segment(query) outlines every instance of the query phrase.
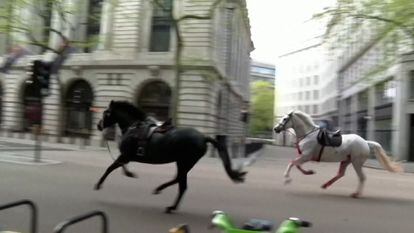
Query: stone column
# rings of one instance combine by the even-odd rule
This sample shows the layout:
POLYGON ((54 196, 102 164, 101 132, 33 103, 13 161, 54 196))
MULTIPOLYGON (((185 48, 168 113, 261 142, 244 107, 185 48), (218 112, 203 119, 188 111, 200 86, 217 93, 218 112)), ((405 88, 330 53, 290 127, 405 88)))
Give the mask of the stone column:
POLYGON ((408 67, 407 63, 401 63, 394 79, 396 87, 396 94, 393 106, 393 112, 392 127, 393 131, 392 136, 392 153, 395 157, 396 160, 404 160, 408 159, 409 147, 408 143, 410 139, 409 130, 409 116, 406 110, 407 99, 409 89, 410 71, 408 67))
POLYGON ((367 110, 368 114, 367 125, 367 139, 370 140, 374 140, 375 138, 374 133, 375 135, 375 86, 372 86, 368 88, 368 103, 367 110))

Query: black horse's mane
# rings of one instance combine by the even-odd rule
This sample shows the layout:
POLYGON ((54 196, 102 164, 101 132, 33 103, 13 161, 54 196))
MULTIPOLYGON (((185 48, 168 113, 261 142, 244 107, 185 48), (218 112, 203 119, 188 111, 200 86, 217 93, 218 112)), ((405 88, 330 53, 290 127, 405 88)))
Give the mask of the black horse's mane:
POLYGON ((112 108, 117 109, 127 110, 128 114, 132 115, 138 119, 140 119, 142 120, 146 118, 146 113, 142 111, 142 110, 135 106, 131 103, 127 101, 113 101, 112 104, 112 108))

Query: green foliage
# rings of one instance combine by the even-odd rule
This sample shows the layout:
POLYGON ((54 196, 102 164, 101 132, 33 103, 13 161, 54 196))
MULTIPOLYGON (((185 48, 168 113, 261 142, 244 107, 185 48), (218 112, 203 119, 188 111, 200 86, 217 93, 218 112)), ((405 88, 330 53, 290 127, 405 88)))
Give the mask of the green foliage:
POLYGON ((329 21, 327 33, 332 33, 331 29, 339 25, 343 27, 346 25, 344 29, 352 31, 356 28, 360 26, 362 22, 371 21, 371 29, 374 30, 378 37, 382 37, 394 30, 400 30, 411 40, 411 44, 414 46, 414 0, 389 0, 385 1, 381 0, 338 0, 335 6, 327 8, 322 12, 314 15, 314 18, 321 18, 328 17, 330 21, 329 21))
MULTIPOLYGON (((49 39, 51 34, 55 34, 64 40, 69 40, 71 44, 81 48, 94 48, 98 43, 99 36, 92 35, 85 39, 81 38, 66 38, 65 34, 68 30, 75 34, 75 31, 85 26, 84 20, 78 20, 77 24, 73 22, 72 18, 86 14, 88 25, 93 23, 96 28, 100 25, 101 10, 95 10, 101 8, 95 8, 92 12, 84 7, 88 6, 86 1, 78 1, 72 2, 64 0, 0 0, 0 35, 6 36, 7 48, 14 44, 28 44, 40 47, 44 50, 48 50, 56 52, 55 48, 49 47, 49 39), (52 17, 56 17, 57 24, 52 24, 52 17)), ((109 0, 108 4, 117 5, 117 0, 109 0)))
POLYGON ((251 107, 250 114, 251 112, 250 120, 250 124, 249 131, 250 129, 250 134, 255 135, 265 132, 269 131, 270 133, 273 126, 273 122, 274 94, 274 88, 272 84, 264 81, 257 81, 252 83, 251 90, 252 96, 251 107))

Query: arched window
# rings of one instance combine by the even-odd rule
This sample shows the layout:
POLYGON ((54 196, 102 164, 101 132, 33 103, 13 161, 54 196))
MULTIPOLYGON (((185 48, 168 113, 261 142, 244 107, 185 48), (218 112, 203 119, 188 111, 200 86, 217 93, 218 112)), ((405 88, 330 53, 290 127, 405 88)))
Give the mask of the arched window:
POLYGON ((167 84, 161 81, 154 81, 148 83, 142 88, 138 97, 138 106, 144 110, 148 115, 154 117, 160 121, 165 121, 169 118, 169 114, 171 98, 171 90, 167 84))
POLYGON ((91 87, 87 81, 80 80, 73 83, 68 89, 65 100, 66 112, 66 121, 65 134, 69 135, 88 136, 92 128, 92 114, 90 108, 93 102, 93 92, 91 87))
POLYGON ((23 131, 30 131, 34 125, 41 125, 42 121, 42 106, 40 90, 40 86, 36 83, 26 81, 23 87, 23 94, 22 98, 23 108, 23 122, 22 127, 23 131))

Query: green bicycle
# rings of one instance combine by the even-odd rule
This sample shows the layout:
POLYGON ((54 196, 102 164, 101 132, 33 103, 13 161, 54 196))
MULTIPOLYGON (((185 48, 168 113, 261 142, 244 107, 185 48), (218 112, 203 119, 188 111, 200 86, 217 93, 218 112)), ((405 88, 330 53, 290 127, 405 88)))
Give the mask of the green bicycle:
MULTIPOLYGON (((291 217, 283 221, 278 228, 274 232, 272 222, 267 220, 256 219, 252 219, 247 222, 240 228, 235 226, 229 215, 221 211, 214 211, 212 215, 210 228, 219 228, 223 233, 266 233, 270 232, 279 233, 301 233, 300 228, 312 226, 310 222, 291 217)), ((187 224, 183 224, 169 230, 170 233, 190 233, 189 228, 187 224)))

